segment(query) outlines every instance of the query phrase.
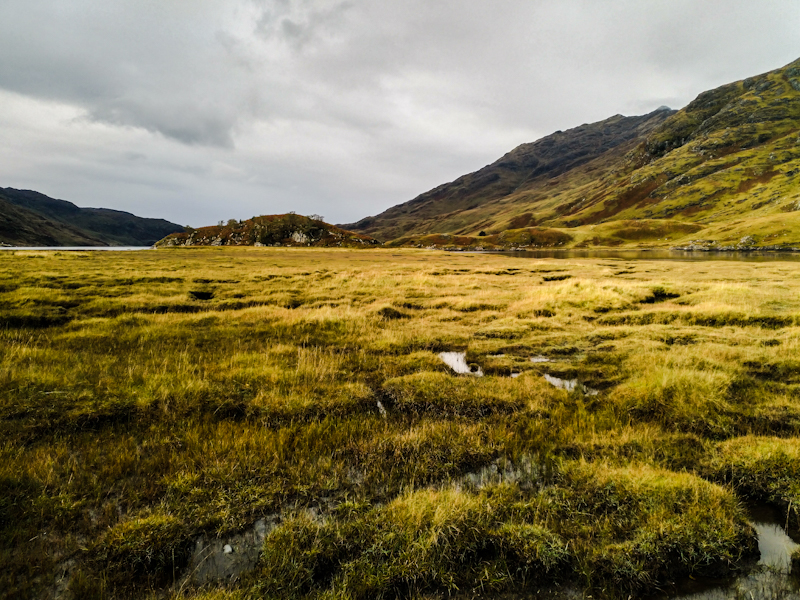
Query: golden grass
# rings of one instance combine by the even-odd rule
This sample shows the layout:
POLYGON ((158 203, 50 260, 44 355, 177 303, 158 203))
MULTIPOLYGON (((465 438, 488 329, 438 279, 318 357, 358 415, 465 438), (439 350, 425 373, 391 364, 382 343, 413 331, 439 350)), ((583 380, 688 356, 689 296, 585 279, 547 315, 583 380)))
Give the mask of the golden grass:
POLYGON ((182 587, 195 598, 303 597, 334 598, 421 596, 460 591, 478 596, 570 581, 622 597, 668 583, 673 575, 725 571, 752 550, 752 536, 736 498, 755 498, 790 507, 800 502, 795 448, 800 424, 800 263, 674 262, 595 259, 533 260, 503 256, 378 249, 363 252, 331 249, 206 248, 130 253, 9 252, 0 254, 0 583, 6 597, 38 597, 51 589, 54 574, 68 569, 73 592, 83 597, 140 597, 174 593, 197 536, 242 531, 266 515, 281 515, 257 570, 221 592, 182 587), (455 376, 436 354, 462 350, 487 376, 455 376), (555 388, 543 375, 578 381, 572 392, 555 388))

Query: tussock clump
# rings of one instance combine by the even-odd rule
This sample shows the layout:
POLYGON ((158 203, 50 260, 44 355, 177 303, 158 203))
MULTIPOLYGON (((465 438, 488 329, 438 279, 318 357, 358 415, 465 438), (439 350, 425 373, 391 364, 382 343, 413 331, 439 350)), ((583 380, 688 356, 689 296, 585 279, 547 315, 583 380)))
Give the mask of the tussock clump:
POLYGON ((563 281, 572 278, 572 275, 566 274, 564 275, 559 275, 545 276, 543 277, 543 281, 548 282, 563 281))
POLYGON ((517 320, 500 320, 493 322, 490 326, 482 328, 474 333, 475 338, 491 339, 518 339, 524 337, 530 330, 528 323, 520 322, 517 320))
POLYGON ((406 319, 410 318, 410 315, 391 307, 384 307, 377 311, 378 315, 385 319, 391 320, 402 319, 406 319))
POLYGON ((566 544, 542 524, 512 517, 515 490, 500 487, 476 495, 451 489, 407 493, 382 508, 347 505, 338 508, 338 519, 321 525, 302 517, 290 520, 267 538, 259 576, 258 592, 277 598, 289 598, 326 590, 338 596, 363 599, 387 596, 415 596, 423 592, 499 591, 554 579, 565 569, 569 555, 566 544))
POLYGON ((458 377, 443 373, 423 373, 386 380, 383 387, 384 391, 393 401, 394 408, 399 412, 417 415, 475 417, 485 416, 496 413, 508 413, 523 409, 526 403, 515 394, 513 387, 491 378, 485 379, 458 377))
POLYGON ((554 532, 571 539, 577 539, 571 549, 576 569, 591 587, 609 587, 625 595, 673 580, 677 574, 714 574, 725 571, 745 556, 751 556, 757 551, 754 534, 747 524, 745 515, 731 492, 693 476, 644 466, 610 467, 601 464, 567 463, 562 471, 562 483, 542 492, 551 513, 549 523, 559 523, 554 532))
POLYGON ((755 550, 753 536, 734 497, 724 489, 691 476, 640 466, 630 470, 583 463, 564 463, 553 485, 540 491, 523 491, 514 484, 491 485, 476 493, 452 488, 407 492, 381 508, 353 503, 341 505, 330 519, 320 523, 301 515, 289 520, 268 537, 257 580, 259 593, 280 598, 324 594, 355 598, 416 595, 429 592, 522 590, 531 586, 578 578, 584 585, 629 594, 669 581, 675 573, 704 574, 719 572, 755 550))
POLYGON ((162 585, 176 581, 176 576, 188 563, 193 544, 184 525, 177 518, 167 515, 157 514, 125 522, 108 531, 89 552, 92 557, 114 581, 118 585, 129 583, 131 577, 138 579, 138 584, 162 585))
POLYGON ((400 430, 390 428, 374 434, 370 440, 347 446, 341 451, 364 469, 363 483, 375 489, 383 489, 390 497, 404 489, 410 480, 417 485, 432 485, 457 478, 469 472, 477 471, 498 457, 504 445, 503 429, 496 429, 479 424, 459 423, 443 420, 428 421, 410 425, 400 430))
POLYGON ((794 532, 800 531, 800 440, 771 437, 745 436, 720 443, 702 466, 703 474, 714 480, 731 485, 747 497, 758 501, 772 503, 787 510, 787 521, 794 532))
POLYGON ((685 368, 658 367, 624 383, 612 391, 610 398, 622 411, 635 419, 658 422, 667 428, 709 436, 713 438, 726 437, 734 432, 734 423, 732 408, 727 398, 727 392, 732 380, 726 374, 685 368))
POLYGON ((707 314, 684 311, 648 311, 615 315, 611 315, 598 319, 598 323, 604 325, 636 325, 669 324, 677 322, 686 325, 693 325, 716 328, 729 327, 757 327, 767 329, 779 329, 793 326, 796 320, 794 316, 753 315, 731 312, 707 314))

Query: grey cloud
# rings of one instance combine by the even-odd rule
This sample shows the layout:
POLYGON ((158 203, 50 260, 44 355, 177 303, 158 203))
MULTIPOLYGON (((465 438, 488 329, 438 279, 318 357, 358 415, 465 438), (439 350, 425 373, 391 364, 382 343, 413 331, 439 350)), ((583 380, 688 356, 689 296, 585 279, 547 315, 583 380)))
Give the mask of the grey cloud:
POLYGON ((618 114, 641 114, 666 104, 678 109, 703 90, 787 63, 797 58, 800 5, 794 0, 773 0, 756 5, 746 0, 505 0, 493 3, 477 0, 379 2, 375 0, 199 0, 187 2, 156 0, 2 0, 0 10, 0 129, 8 143, 0 156, 0 185, 65 186, 73 201, 112 206, 116 200, 128 210, 146 194, 158 210, 191 211, 200 224, 248 212, 315 211, 341 223, 359 219, 490 162, 514 146, 551 132, 618 114), (146 154, 147 160, 124 158, 146 154))
POLYGON ((345 14, 354 6, 354 2, 337 0, 329 2, 314 2, 307 0, 280 0, 275 2, 257 3, 261 5, 267 4, 257 21, 254 30, 260 37, 267 39, 279 39, 289 44, 294 49, 300 52, 307 44, 324 41, 327 37, 335 37, 337 32, 342 32, 346 27, 345 14))
POLYGON ((232 131, 235 125, 235 117, 225 115, 223 111, 215 110, 213 106, 206 109, 192 105, 181 107, 172 107, 168 110, 122 101, 111 101, 99 105, 89 110, 87 116, 89 120, 120 126, 139 127, 186 144, 204 144, 230 148, 234 146, 232 131))
POLYGON ((184 24, 178 22, 183 15, 155 8, 151 2, 142 2, 139 9, 134 3, 118 3, 122 8, 104 10, 101 3, 85 0, 74 0, 71 12, 59 8, 60 3, 41 3, 33 8, 31 15, 20 9, 21 4, 12 0, 0 8, 0 23, 16 23, 17 27, 7 29, 0 25, 0 54, 10 59, 0 61, 0 87, 23 94, 74 104, 83 108, 89 120, 127 127, 138 127, 184 143, 233 146, 233 132, 244 109, 230 97, 248 85, 239 74, 241 66, 228 64, 226 53, 214 49, 220 42, 213 37, 216 30, 213 20, 194 17, 184 24), (200 25, 201 34, 191 33, 191 25, 200 25), (163 22, 150 13, 160 10, 163 22), (52 21, 61 19, 59 29, 52 21), (174 27, 182 28, 176 37, 174 27))

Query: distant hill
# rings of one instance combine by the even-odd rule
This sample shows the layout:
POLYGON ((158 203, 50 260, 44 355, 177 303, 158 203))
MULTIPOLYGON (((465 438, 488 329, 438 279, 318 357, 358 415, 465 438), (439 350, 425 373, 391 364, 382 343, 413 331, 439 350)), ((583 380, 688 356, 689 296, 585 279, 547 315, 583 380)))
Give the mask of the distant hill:
POLYGON ((142 218, 126 212, 101 208, 81 208, 67 201, 55 199, 34 191, 0 188, 0 244, 20 246, 149 246, 170 233, 184 230, 182 226, 162 219, 142 218))
POLYGON ((330 247, 367 247, 378 245, 378 241, 368 236, 348 231, 322 221, 321 217, 312 216, 308 217, 291 213, 280 215, 270 215, 255 217, 244 221, 230 220, 227 224, 203 227, 169 235, 157 243, 158 247, 199 246, 299 246, 330 247))
POLYGON ((680 112, 663 108, 642 117, 618 117, 556 133, 529 144, 523 144, 487 167, 431 190, 410 201, 344 227, 403 245, 426 245, 440 233, 480 242, 477 236, 514 239, 517 246, 556 245, 562 246, 683 245, 698 247, 800 247, 800 59, 783 68, 704 92, 680 112))

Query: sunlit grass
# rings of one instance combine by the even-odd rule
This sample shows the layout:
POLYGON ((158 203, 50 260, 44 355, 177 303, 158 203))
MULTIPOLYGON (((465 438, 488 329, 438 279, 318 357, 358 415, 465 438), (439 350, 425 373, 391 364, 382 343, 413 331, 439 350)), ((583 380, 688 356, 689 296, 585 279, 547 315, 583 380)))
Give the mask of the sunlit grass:
POLYGON ((197 598, 299 597, 340 598, 442 595, 456 590, 477 595, 569 582, 623 596, 665 584, 672 577, 727 569, 752 550, 752 536, 736 500, 751 498, 793 507, 800 501, 794 453, 800 422, 800 263, 530 260, 504 256, 388 250, 353 251, 249 248, 211 248, 133 253, 0 253, 0 547, 0 587, 8 597, 36 597, 48 592, 55 572, 68 572, 73 592, 80 597, 146 597, 181 592, 197 598), (242 531, 266 515, 279 520, 258 567, 221 592, 199 591, 183 578, 195 538, 242 531), (459 350, 487 376, 456 376, 436 355, 459 350), (555 388, 543 375, 578 381, 573 392, 555 388))

